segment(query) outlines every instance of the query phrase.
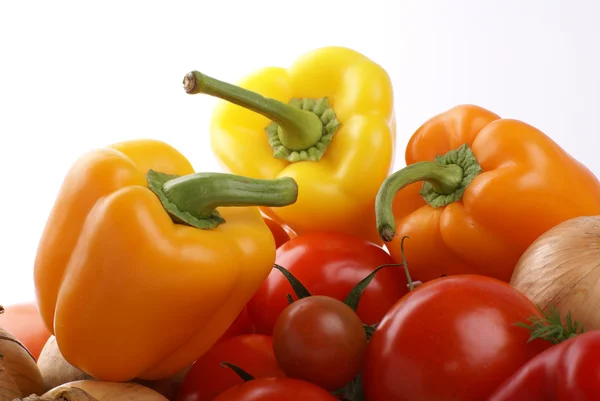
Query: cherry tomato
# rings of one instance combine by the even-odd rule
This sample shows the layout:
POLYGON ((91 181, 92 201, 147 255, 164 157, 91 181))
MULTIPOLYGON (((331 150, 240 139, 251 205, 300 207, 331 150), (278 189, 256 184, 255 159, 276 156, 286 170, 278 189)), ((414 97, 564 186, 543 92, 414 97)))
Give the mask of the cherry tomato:
POLYGON ((285 376, 274 357, 272 337, 256 334, 249 334, 230 338, 217 343, 193 364, 182 383, 179 392, 178 401, 211 401, 220 393, 235 385, 243 383, 243 381, 232 369, 221 367, 221 362, 228 362, 237 366, 256 378, 281 377, 285 376))
POLYGON ((0 314, 0 326, 13 335, 22 342, 36 360, 37 360, 43 348, 51 334, 45 326, 37 308, 37 304, 32 302, 4 306, 4 313, 0 314))
POLYGON ((296 379, 290 378, 264 378, 249 381, 231 388, 217 396, 213 401, 314 401, 340 401, 323 389, 314 384, 296 379))
POLYGON ((325 296, 310 296, 296 301, 287 307, 279 317, 274 329, 273 342, 275 356, 281 367, 287 376, 309 381, 329 391, 341 389, 355 377, 361 369, 367 345, 367 337, 362 323, 354 311, 346 304, 333 298, 325 296))
POLYGON ((227 339, 245 334, 254 334, 254 326, 252 321, 248 313, 247 308, 244 308, 240 313, 236 319, 225 333, 221 337, 218 341, 222 341, 227 339))
POLYGON ((291 239, 294 235, 291 230, 286 228, 279 223, 268 216, 263 214, 263 219, 271 231, 274 237, 276 244, 276 248, 278 248, 285 243, 291 239))
MULTIPOLYGON (((312 295, 325 295, 343 301, 355 285, 367 276, 380 265, 396 263, 381 247, 358 237, 340 233, 311 232, 293 238, 277 250, 276 263, 287 269, 307 288, 312 295)), ((373 324, 379 322, 391 306, 407 292, 405 272, 401 267, 388 267, 379 271, 362 295, 357 311, 359 318, 366 324, 373 324)), ((248 310, 258 333, 272 335, 275 323, 279 315, 289 305, 285 294, 294 294, 290 284, 279 270, 273 269, 249 303, 248 310)))
POLYGON ((479 401, 486 400, 495 389, 530 359, 552 344, 543 340, 528 341, 530 331, 515 324, 519 322, 527 323, 530 316, 543 317, 534 303, 507 283, 488 277, 471 275, 440 277, 421 285, 394 305, 374 332, 369 344, 362 374, 365 398, 370 401, 403 401, 414 400, 479 401))

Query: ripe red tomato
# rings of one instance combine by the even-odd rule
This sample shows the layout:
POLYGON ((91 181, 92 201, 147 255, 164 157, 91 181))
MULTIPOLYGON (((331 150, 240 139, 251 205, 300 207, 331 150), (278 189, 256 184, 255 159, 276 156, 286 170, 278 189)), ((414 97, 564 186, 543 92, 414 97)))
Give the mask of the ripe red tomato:
POLYGON ((212 401, 319 401, 340 401, 323 389, 311 383, 291 378, 264 378, 262 379, 250 380, 240 385, 233 387, 222 393, 212 401))
POLYGON ((218 341, 222 341, 234 337, 246 334, 254 334, 254 326, 252 321, 248 313, 247 308, 244 308, 240 313, 236 319, 225 333, 221 337, 218 341))
POLYGON ((279 317, 274 329, 273 342, 275 356, 281 367, 287 376, 312 382, 329 391, 339 390, 351 381, 359 372, 362 366, 367 345, 367 337, 362 323, 354 311, 347 305, 333 298, 325 296, 310 296, 296 301, 287 307, 279 317))
POLYGON ((37 360, 43 348, 51 334, 45 326, 37 308, 36 303, 32 302, 21 303, 10 305, 4 307, 5 311, 0 316, 0 326, 13 335, 22 342, 36 360, 37 360))
MULTIPOLYGON (((277 250, 276 263, 287 269, 305 286, 312 295, 325 295, 343 301, 355 285, 367 276, 380 265, 396 263, 381 247, 358 237, 340 233, 320 232, 311 232, 293 238, 277 250)), ((372 324, 379 322, 390 307, 408 291, 406 286, 407 282, 404 271, 401 267, 388 267, 379 271, 362 295, 357 312, 363 323, 372 324)), ((286 294, 294 294, 290 284, 279 270, 274 269, 249 302, 248 310, 258 333, 272 335, 275 323, 279 315, 288 305, 286 294)))
POLYGON ((221 362, 228 362, 237 366, 256 378, 284 377, 285 375, 278 365, 274 355, 272 338, 268 336, 255 334, 249 334, 230 338, 217 343, 194 363, 186 375, 179 390, 178 401, 211 401, 220 393, 235 385, 243 383, 242 379, 230 368, 221 367, 221 362))
POLYGON ((600 389, 600 380, 598 376, 600 369, 600 331, 593 330, 572 337, 565 341, 561 342, 533 358, 523 366, 512 376, 497 389, 487 401, 568 401, 579 400, 584 401, 597 399, 600 389))
POLYGON ((276 244, 276 248, 278 248, 285 243, 291 239, 295 235, 291 230, 286 228, 270 217, 263 214, 263 219, 271 231, 274 237, 276 244))
POLYGON ((389 312, 375 331, 369 343, 362 376, 365 398, 370 401, 401 401, 416 400, 477 401, 486 400, 495 389, 499 385, 533 357, 550 346, 550 342, 538 339, 528 343, 530 330, 514 325, 519 322, 526 323, 531 316, 542 317, 541 312, 528 298, 505 282, 484 276, 464 275, 439 278, 421 285, 398 302, 389 312))

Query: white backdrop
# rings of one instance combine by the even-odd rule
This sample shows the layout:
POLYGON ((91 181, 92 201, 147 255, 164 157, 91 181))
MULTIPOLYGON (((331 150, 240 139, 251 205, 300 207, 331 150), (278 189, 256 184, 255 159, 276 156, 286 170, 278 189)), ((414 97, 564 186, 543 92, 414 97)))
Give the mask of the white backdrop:
POLYGON ((460 103, 476 103, 506 117, 522 119, 540 128, 598 174, 600 170, 598 126, 600 111, 600 24, 600 2, 572 0, 446 0, 294 1, 214 1, 126 2, 26 1, 0 1, 0 121, 1 145, 0 304, 33 300, 32 265, 40 235, 66 170, 82 152, 117 141, 145 137, 163 139, 181 150, 199 171, 218 169, 208 147, 207 124, 215 100, 202 95, 186 96, 181 85, 182 76, 193 68, 232 83, 254 69, 267 65, 287 66, 299 54, 326 45, 349 46, 366 54, 388 70, 394 83, 398 124, 398 167, 402 167, 405 142, 419 125, 436 114, 460 103))

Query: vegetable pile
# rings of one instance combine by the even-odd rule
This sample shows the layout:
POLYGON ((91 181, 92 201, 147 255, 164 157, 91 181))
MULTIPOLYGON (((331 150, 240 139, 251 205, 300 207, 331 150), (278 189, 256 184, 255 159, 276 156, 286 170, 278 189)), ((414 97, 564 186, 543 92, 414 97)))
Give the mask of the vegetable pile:
POLYGON ((595 400, 600 389, 600 318, 594 307, 600 295, 600 180, 541 131, 525 122, 503 118, 477 105, 459 105, 430 118, 411 135, 405 154, 406 167, 391 171, 397 153, 393 85, 383 66, 349 48, 325 47, 300 56, 288 69, 270 67, 248 75, 235 86, 193 70, 182 79, 186 94, 219 97, 210 125, 202 128, 223 171, 199 173, 180 151, 157 139, 123 141, 82 155, 67 173, 41 237, 34 266, 36 303, 5 306, 0 317, 0 400, 294 401, 444 401, 595 400))

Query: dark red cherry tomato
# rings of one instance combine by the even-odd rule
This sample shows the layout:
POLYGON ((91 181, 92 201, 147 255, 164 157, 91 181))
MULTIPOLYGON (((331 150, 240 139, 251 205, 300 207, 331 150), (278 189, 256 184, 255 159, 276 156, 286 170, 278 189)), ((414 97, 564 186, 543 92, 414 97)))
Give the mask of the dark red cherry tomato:
POLYGON ((329 391, 339 390, 355 378, 362 367, 367 345, 367 337, 362 323, 354 311, 346 304, 333 298, 325 296, 310 296, 296 301, 286 308, 279 317, 275 326, 273 338, 274 351, 276 359, 287 376, 309 381, 329 391))
MULTIPOLYGON (((367 276, 380 265, 395 263, 388 253, 380 247, 359 237, 341 233, 319 232, 312 232, 295 237, 284 244, 277 250, 276 263, 284 267, 298 279, 309 291, 312 295, 325 295, 343 301, 355 285, 367 276)), ((359 317, 365 325, 379 322, 391 306, 407 292, 407 281, 402 267, 390 267, 380 270, 362 295, 357 311, 359 317)), ((294 294, 288 281, 279 270, 274 269, 249 302, 248 311, 255 325, 256 332, 271 335, 277 319, 281 313, 289 304, 285 294, 294 294)))

